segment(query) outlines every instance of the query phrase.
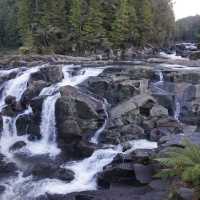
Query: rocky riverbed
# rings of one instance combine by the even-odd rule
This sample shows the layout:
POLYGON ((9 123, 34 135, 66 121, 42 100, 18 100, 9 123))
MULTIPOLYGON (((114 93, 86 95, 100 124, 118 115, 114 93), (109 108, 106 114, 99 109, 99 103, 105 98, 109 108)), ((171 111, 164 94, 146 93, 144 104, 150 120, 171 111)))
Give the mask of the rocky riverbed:
MULTIPOLYGON (((63 200, 67 199, 86 200, 114 200, 132 199, 147 200, 160 200, 167 199, 170 189, 170 183, 154 177, 161 168, 160 164, 154 160, 158 155, 162 155, 170 146, 180 146, 182 139, 186 138, 195 143, 200 144, 199 124, 200 114, 200 61, 191 61, 183 59, 163 56, 141 60, 127 61, 97 61, 92 58, 77 58, 57 56, 53 57, 30 57, 18 57, 6 58, 1 61, 0 80, 0 129, 1 133, 0 144, 0 200, 63 200)), ((192 199, 185 196, 193 194, 189 188, 180 188, 179 194, 182 199, 192 199)))

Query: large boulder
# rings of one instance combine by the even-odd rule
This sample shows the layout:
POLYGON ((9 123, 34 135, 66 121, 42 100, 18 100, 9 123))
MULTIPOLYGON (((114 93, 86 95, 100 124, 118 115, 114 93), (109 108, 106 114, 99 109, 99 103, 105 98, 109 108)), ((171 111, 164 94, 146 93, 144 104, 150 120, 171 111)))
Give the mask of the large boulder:
POLYGON ((70 151, 73 158, 73 154, 76 157, 81 154, 85 155, 85 154, 89 155, 93 152, 94 148, 89 146, 88 144, 83 141, 87 141, 90 134, 94 134, 100 127, 101 116, 99 112, 102 111, 102 106, 100 102, 93 99, 88 96, 83 94, 73 87, 68 86, 61 89, 61 97, 57 100, 56 105, 56 114, 57 134, 57 138, 59 147, 63 149, 69 157, 69 153, 70 151), (84 150, 89 153, 86 153, 83 151, 77 153, 78 149, 86 149, 84 150))
POLYGON ((133 96, 140 94, 140 82, 138 81, 130 80, 126 80, 124 77, 123 79, 119 77, 105 78, 104 79, 100 77, 91 77, 88 81, 88 89, 99 96, 106 98, 111 105, 115 105, 133 96))
POLYGON ((42 80, 37 80, 39 81, 32 81, 29 85, 27 89, 22 96, 21 101, 21 103, 24 105, 28 105, 26 104, 30 103, 31 100, 39 95, 43 88, 47 87, 49 84, 46 82, 42 80))
POLYGON ((63 78, 62 66, 48 66, 46 67, 40 69, 40 70, 42 74, 44 74, 46 81, 52 83, 56 83, 62 80, 63 78))
POLYGON ((9 162, 7 162, 2 154, 0 154, 0 179, 5 178, 7 178, 11 176, 16 176, 17 174, 17 169, 18 171, 16 164, 9 162))
POLYGON ((24 176, 28 176, 31 175, 36 178, 39 179, 47 178, 54 179, 59 179, 66 182, 71 182, 74 178, 74 173, 70 170, 63 168, 60 167, 54 164, 44 163, 37 163, 39 164, 35 165, 31 168, 26 170, 24 174, 24 176))
POLYGON ((159 117, 168 116, 168 110, 164 107, 160 105, 154 105, 150 112, 150 115, 153 117, 159 117))
POLYGON ((2 114, 6 116, 13 117, 17 116, 17 114, 23 111, 23 109, 20 103, 16 101, 16 97, 12 96, 8 95, 10 96, 8 96, 5 98, 5 102, 6 106, 3 108, 2 113, 2 114))
POLYGON ((39 97, 33 98, 30 103, 33 113, 21 115, 17 118, 16 123, 17 133, 19 136, 28 134, 30 140, 36 140, 41 139, 40 128, 41 118, 42 108, 44 100, 47 97, 43 96, 41 96, 39 97))
POLYGON ((147 137, 146 136, 144 130, 139 126, 135 124, 129 124, 127 125, 113 127, 109 127, 107 131, 105 131, 104 135, 103 133, 101 137, 101 141, 102 143, 113 144, 119 144, 127 142, 131 140, 139 139, 143 139, 147 137))
POLYGON ((38 81, 40 80, 51 83, 55 83, 60 82, 63 78, 62 66, 48 66, 40 68, 40 70, 32 74, 31 73, 31 77, 29 83, 34 81, 38 81))
POLYGON ((99 174, 97 180, 99 187, 103 187, 107 186, 107 187, 115 183, 135 185, 138 185, 139 183, 136 178, 136 176, 134 170, 134 165, 131 163, 119 163, 121 164, 116 164, 107 166, 102 173, 99 174))
POLYGON ((152 77, 153 76, 153 72, 151 68, 143 66, 136 66, 138 67, 132 66, 118 66, 114 67, 110 67, 104 70, 104 72, 98 77, 92 77, 82 84, 81 85, 85 87, 89 90, 101 97, 106 98, 111 105, 114 106, 128 99, 137 95, 142 94, 147 92, 149 87, 149 81, 152 77))

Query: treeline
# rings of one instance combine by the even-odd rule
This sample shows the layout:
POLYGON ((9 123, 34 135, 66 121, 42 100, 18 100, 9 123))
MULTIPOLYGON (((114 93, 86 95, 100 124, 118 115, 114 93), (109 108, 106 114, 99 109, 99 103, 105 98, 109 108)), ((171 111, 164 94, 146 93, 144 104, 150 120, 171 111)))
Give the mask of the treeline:
POLYGON ((67 53, 80 54, 84 54, 97 53, 98 50, 115 49, 124 49, 133 46, 142 47, 149 44, 159 47, 169 44, 173 38, 175 25, 174 16, 172 6, 172 0, 55 0, 0 0, 0 47, 13 47, 22 46, 38 53, 56 53, 63 54, 67 53))
POLYGON ((182 41, 195 42, 200 41, 200 16, 198 15, 194 16, 188 17, 178 20, 176 23, 176 41, 182 41))

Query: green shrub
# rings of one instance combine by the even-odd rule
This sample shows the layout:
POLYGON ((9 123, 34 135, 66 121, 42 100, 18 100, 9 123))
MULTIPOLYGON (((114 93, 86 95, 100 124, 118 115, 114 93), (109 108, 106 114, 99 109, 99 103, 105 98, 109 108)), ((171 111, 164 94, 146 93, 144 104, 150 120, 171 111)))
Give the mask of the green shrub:
POLYGON ((184 148, 180 148, 176 147, 170 149, 166 154, 164 158, 155 159, 158 161, 164 166, 164 169, 157 175, 158 177, 167 178, 176 176, 180 178, 182 181, 190 184, 195 187, 200 187, 200 146, 198 145, 192 144, 188 141, 184 141, 183 144, 184 148))
POLYGON ((31 53, 31 52, 30 48, 22 46, 22 47, 19 48, 19 53, 22 55, 27 55, 31 53))

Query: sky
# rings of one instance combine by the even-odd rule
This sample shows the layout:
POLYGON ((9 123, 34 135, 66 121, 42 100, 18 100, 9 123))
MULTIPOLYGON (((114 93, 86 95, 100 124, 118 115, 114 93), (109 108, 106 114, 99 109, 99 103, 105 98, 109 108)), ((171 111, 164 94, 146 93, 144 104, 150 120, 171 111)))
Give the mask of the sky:
POLYGON ((200 0, 174 0, 175 4, 174 5, 175 15, 176 19, 185 18, 183 17, 198 15, 196 14, 200 14, 200 0))

